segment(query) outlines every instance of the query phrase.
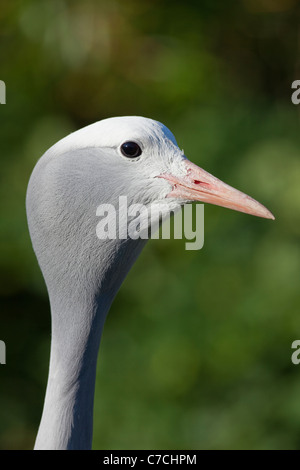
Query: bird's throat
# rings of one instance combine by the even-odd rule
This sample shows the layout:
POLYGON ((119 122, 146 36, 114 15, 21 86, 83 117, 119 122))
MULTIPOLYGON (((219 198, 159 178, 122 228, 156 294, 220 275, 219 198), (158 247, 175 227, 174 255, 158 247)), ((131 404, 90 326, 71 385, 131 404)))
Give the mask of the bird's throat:
MULTIPOLYGON (((92 443, 93 415, 93 409, 96 369, 98 351, 106 314, 109 307, 99 301, 94 305, 88 305, 73 317, 78 319, 68 326, 68 336, 63 332, 60 325, 58 332, 56 322, 52 322, 52 338, 49 373, 43 413, 34 449, 50 449, 65 450, 80 449, 84 450, 91 449, 92 443), (81 317, 83 322, 77 321, 81 317)), ((58 318, 67 317, 66 312, 60 313, 56 311, 52 318, 58 318)))
POLYGON ((47 283, 51 308, 52 326, 50 364, 46 395, 42 417, 34 449, 91 449, 92 441, 93 417, 93 409, 96 369, 98 352, 102 333, 106 317, 112 302, 120 286, 145 243, 138 243, 130 239, 118 249, 118 256, 110 257, 110 270, 98 270, 100 259, 94 265, 94 270, 87 271, 79 270, 76 282, 65 282, 62 275, 60 282, 50 279, 47 283), (127 243, 135 245, 127 247, 127 243))

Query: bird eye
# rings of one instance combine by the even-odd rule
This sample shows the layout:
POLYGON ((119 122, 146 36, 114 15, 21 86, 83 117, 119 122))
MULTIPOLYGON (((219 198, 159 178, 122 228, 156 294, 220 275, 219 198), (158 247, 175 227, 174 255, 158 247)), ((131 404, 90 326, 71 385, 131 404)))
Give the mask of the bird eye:
POLYGON ((135 158, 141 155, 142 151, 140 147, 136 142, 128 141, 121 145, 121 151, 124 156, 130 158, 135 158))

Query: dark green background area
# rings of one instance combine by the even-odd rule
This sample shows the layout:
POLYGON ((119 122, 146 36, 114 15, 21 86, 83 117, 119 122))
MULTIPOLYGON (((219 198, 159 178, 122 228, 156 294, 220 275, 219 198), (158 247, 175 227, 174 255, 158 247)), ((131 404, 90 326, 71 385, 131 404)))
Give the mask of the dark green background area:
POLYGON ((262 202, 275 214, 275 222, 211 206, 205 205, 205 244, 201 251, 185 251, 184 240, 151 240, 120 290, 106 322, 98 364, 94 420, 94 449, 297 449, 300 442, 300 367, 291 363, 291 343, 300 337, 299 287, 300 267, 300 166, 299 109, 291 101, 291 83, 300 77, 300 8, 297 0, 189 1, 120 0, 86 1, 32 0, 22 1, 2 0, 0 16, 0 77, 7 85, 7 104, 0 107, 1 203, 1 283, 0 339, 7 345, 7 365, 0 367, 0 449, 32 449, 40 418, 48 371, 50 336, 50 319, 47 293, 29 240, 24 203, 27 183, 36 161, 48 147, 70 132, 103 118, 121 115, 141 115, 161 121, 171 129, 188 158, 223 180, 262 202))

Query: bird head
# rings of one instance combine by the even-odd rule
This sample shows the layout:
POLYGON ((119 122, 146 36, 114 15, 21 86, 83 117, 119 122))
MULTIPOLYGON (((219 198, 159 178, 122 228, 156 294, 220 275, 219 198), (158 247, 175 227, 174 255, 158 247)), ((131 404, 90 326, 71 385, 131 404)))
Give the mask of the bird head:
POLYGON ((175 209, 188 202, 199 201, 216 205, 261 217, 274 219, 272 213, 256 200, 223 182, 188 160, 183 151, 178 147, 175 137, 169 129, 159 122, 143 117, 129 116, 110 118, 100 121, 71 134, 59 142, 50 149, 50 155, 60 157, 60 164, 55 164, 58 169, 68 164, 69 179, 76 183, 80 174, 82 177, 81 184, 87 183, 89 193, 93 192, 99 203, 108 202, 115 202, 117 197, 124 195, 128 197, 129 203, 154 204, 163 204, 170 209, 175 209))
MULTIPOLYGON (((128 205, 139 204, 157 209, 157 214, 161 219, 180 208, 183 204, 193 201, 200 201, 217 205, 262 217, 273 219, 273 215, 262 205, 250 197, 226 184, 189 161, 178 146, 175 138, 169 129, 159 122, 141 117, 130 116, 110 118, 95 123, 69 135, 50 148, 39 160, 31 176, 27 193, 27 211, 30 233, 35 251, 48 286, 52 283, 63 285, 61 280, 72 276, 79 285, 82 275, 98 278, 109 277, 102 272, 109 270, 117 275, 120 271, 119 281, 114 283, 119 285, 141 250, 145 242, 141 240, 121 240, 98 240, 96 234, 97 219, 96 210, 100 204, 109 204, 117 208, 120 196, 127 196, 128 205), (127 266, 121 270, 120 259, 127 266)), ((119 209, 119 217, 125 216, 119 209)))

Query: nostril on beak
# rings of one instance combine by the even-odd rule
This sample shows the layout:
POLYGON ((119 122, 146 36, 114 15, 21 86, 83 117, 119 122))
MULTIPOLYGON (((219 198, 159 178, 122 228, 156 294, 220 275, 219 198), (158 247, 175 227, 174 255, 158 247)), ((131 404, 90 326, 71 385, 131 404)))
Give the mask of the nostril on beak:
POLYGON ((210 186, 208 185, 210 184, 199 180, 193 180, 193 184, 198 185, 198 184, 210 186))

